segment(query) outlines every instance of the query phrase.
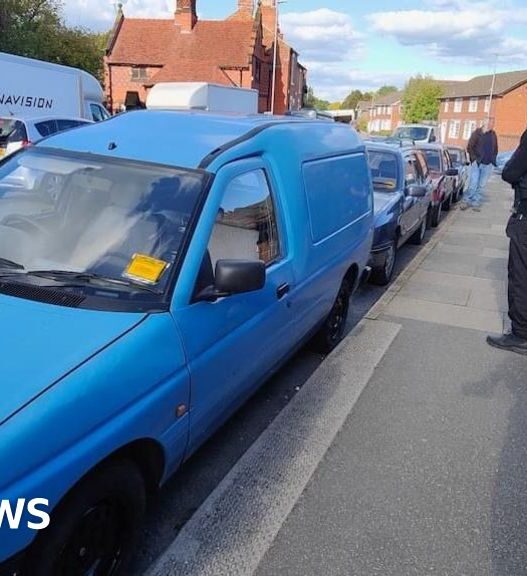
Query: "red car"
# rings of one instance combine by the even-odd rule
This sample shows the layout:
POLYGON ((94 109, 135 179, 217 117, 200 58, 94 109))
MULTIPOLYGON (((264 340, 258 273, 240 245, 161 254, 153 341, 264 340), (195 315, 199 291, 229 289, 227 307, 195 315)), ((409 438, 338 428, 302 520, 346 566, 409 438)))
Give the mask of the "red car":
POLYGON ((422 151, 425 157, 430 176, 433 182, 432 207, 430 214, 429 226, 433 227, 437 227, 441 219, 442 211, 448 211, 453 203, 457 202, 458 198, 457 185, 458 169, 453 167, 452 160, 446 148, 440 144, 423 144, 415 147, 422 151))

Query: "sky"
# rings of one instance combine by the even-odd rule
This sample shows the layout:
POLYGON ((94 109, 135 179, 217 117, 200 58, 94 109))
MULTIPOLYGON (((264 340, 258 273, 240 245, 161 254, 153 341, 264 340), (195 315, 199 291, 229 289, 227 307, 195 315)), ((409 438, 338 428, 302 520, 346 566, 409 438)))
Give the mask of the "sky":
MULTIPOLYGON (((300 53, 300 60, 308 69, 308 82, 314 89, 317 96, 333 101, 340 100, 353 89, 370 90, 385 84, 392 84, 402 88, 409 77, 417 73, 428 74, 440 79, 464 80, 476 75, 522 69, 527 69, 527 2, 523 0, 288 0, 280 5, 280 24, 287 40, 300 53)), ((115 14, 114 0, 63 0, 66 21, 70 24, 100 31, 110 28, 115 14)), ((176 0, 123 0, 125 16, 134 17, 172 17, 176 0)), ((222 19, 237 9, 237 0, 196 0, 200 19, 222 19)))

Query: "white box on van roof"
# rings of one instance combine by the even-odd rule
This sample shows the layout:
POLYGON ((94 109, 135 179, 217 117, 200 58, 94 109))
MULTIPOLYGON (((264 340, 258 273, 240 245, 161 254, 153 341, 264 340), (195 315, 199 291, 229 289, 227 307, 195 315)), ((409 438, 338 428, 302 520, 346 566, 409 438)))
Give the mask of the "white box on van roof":
POLYGON ((147 109, 184 110, 201 110, 219 113, 229 113, 254 114, 258 113, 258 90, 240 88, 201 82, 168 82, 166 83, 159 83, 152 87, 147 97, 146 104, 147 109))

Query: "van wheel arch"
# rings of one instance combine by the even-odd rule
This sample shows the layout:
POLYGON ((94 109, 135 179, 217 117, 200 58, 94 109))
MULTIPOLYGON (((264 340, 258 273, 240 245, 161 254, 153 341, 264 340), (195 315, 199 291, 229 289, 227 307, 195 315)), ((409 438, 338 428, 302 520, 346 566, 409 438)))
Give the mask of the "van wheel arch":
POLYGON ((359 276, 359 269, 358 265, 354 263, 350 267, 347 271, 343 279, 348 282, 352 293, 356 290, 358 282, 359 276))

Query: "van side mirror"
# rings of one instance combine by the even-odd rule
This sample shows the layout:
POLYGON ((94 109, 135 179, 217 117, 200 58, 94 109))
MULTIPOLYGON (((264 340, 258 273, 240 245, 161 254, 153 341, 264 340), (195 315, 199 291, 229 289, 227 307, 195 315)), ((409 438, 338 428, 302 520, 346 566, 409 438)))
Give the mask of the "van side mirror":
POLYGON ((423 197, 425 196, 427 192, 427 188, 425 186, 413 184, 406 187, 406 194, 411 197, 423 197))
POLYGON ((436 136, 432 134, 430 137, 430 142, 433 143, 437 141, 437 140, 436 136))
POLYGON ((216 264, 214 285, 208 287, 204 289, 196 296, 195 301, 214 301, 220 298, 242 293, 246 293, 260 290, 265 286, 266 276, 265 262, 257 260, 219 260, 216 264))

